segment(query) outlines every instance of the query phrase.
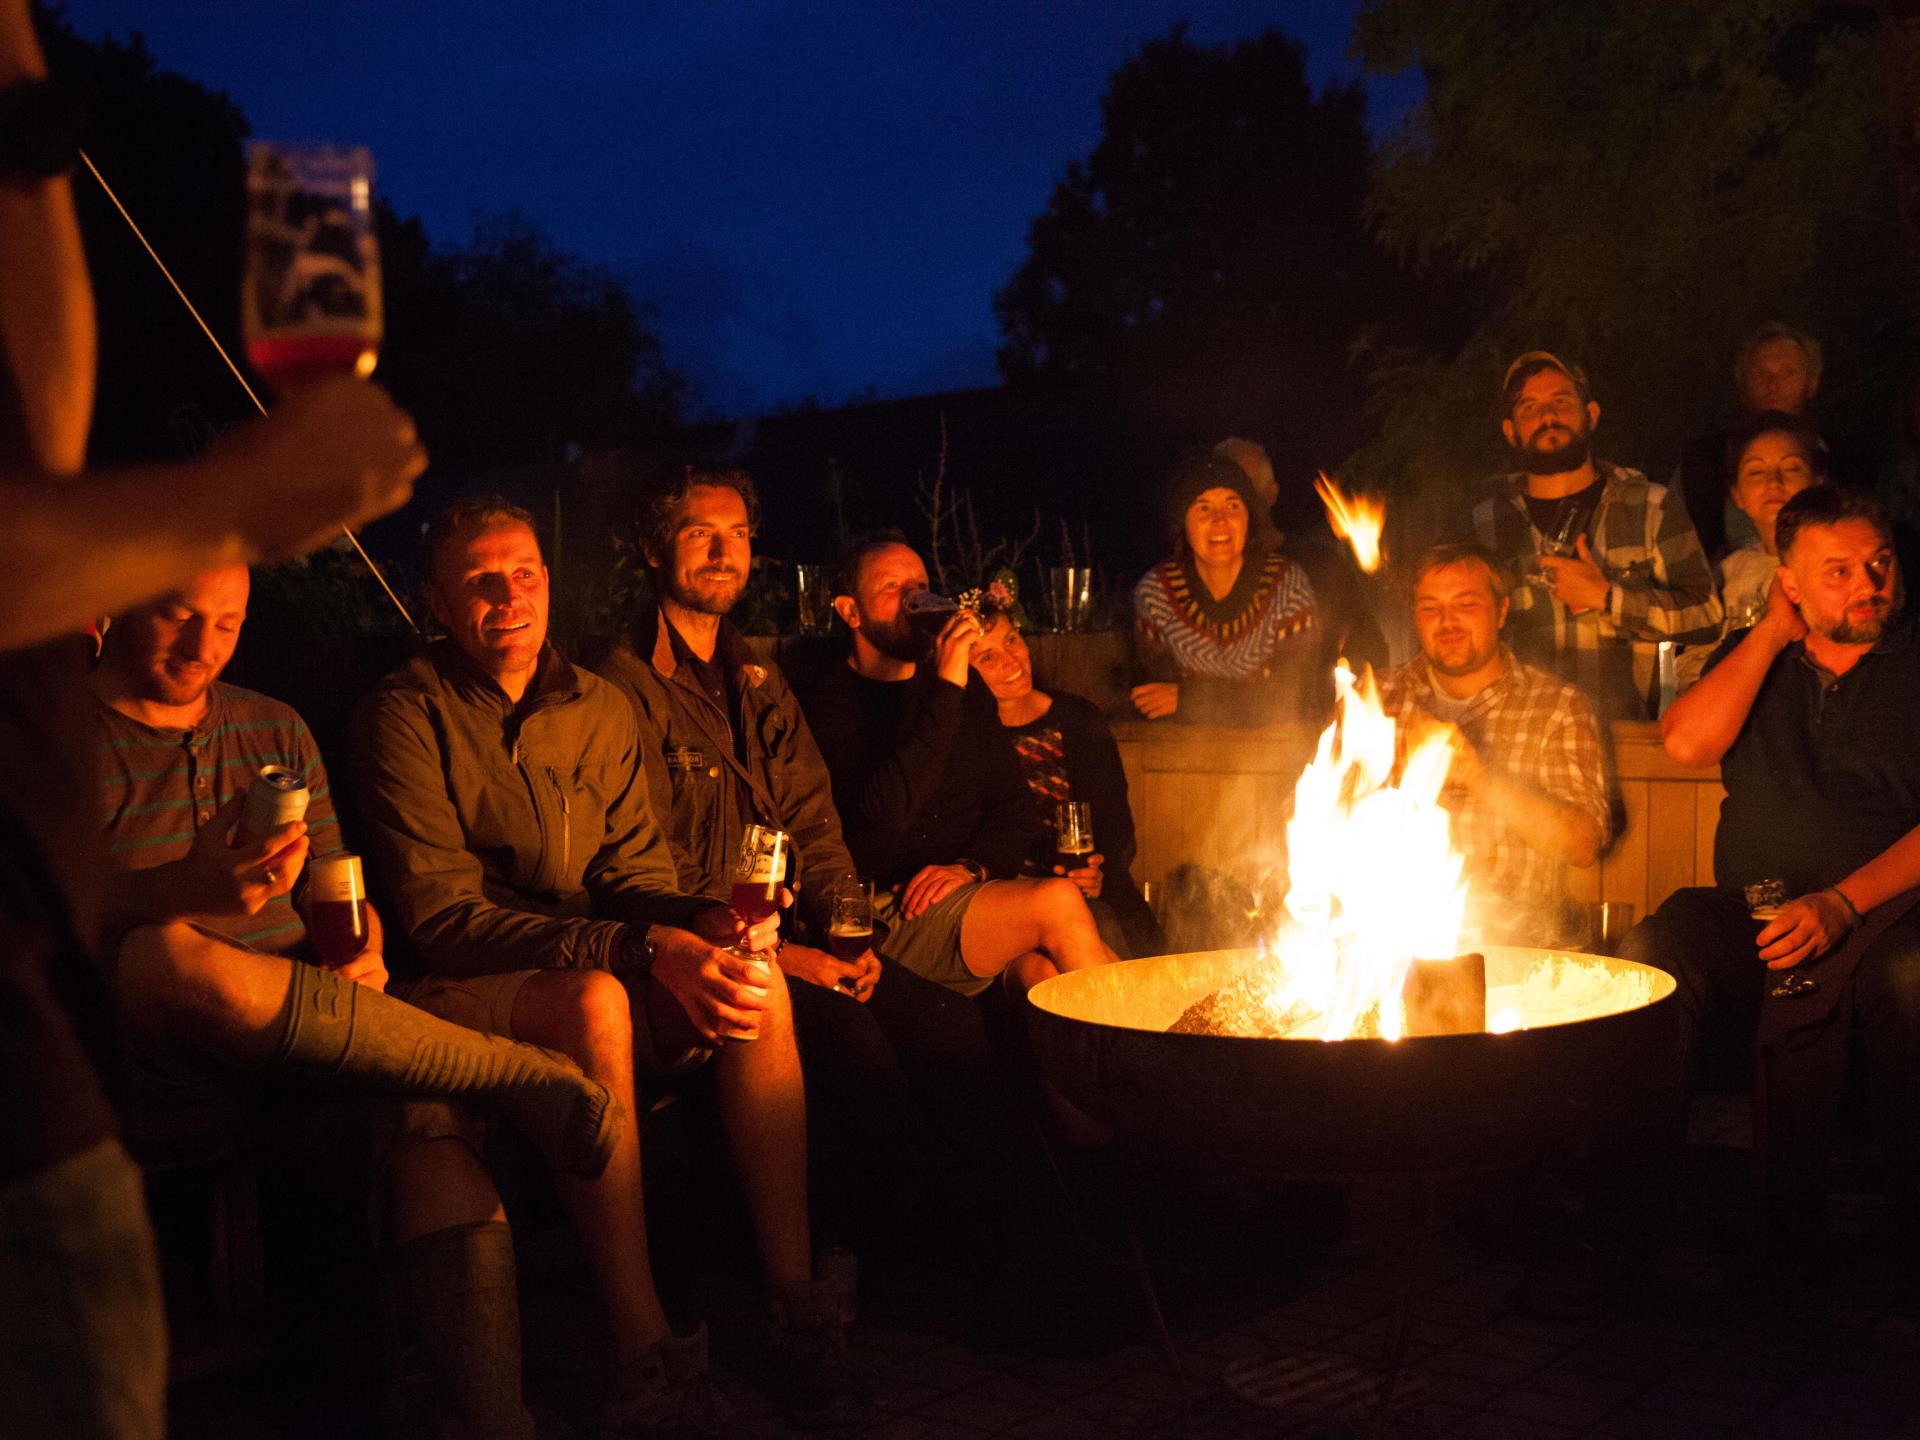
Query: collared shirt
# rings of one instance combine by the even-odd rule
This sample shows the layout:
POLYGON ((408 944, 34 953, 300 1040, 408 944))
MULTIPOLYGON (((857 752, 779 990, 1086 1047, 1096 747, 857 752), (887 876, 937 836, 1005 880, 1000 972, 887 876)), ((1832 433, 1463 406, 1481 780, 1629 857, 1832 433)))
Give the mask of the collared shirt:
MULTIPOLYGON (((1603 845, 1612 828, 1603 751, 1594 710, 1582 692, 1541 669, 1519 662, 1503 647, 1503 675, 1468 700, 1456 722, 1489 771, 1578 810, 1598 824, 1603 845)), ((1565 894, 1564 863, 1530 846, 1499 811, 1478 797, 1449 789, 1442 801, 1451 813, 1454 843, 1465 857, 1471 913, 1497 923, 1508 908, 1534 912, 1557 903, 1565 894)), ((1440 710, 1428 660, 1422 656, 1390 673, 1381 684, 1381 706, 1398 721, 1440 710)))
MULTIPOLYGON (((145 870, 182 859, 219 809, 246 791, 263 765, 284 766, 299 773, 310 791, 306 816, 311 860, 343 849, 321 753, 301 717, 287 705, 238 686, 216 682, 208 688, 206 710, 199 722, 189 729, 149 727, 96 700, 97 750, 107 862, 115 870, 145 870)), ((237 917, 224 928, 234 939, 256 948, 284 954, 305 941, 306 927, 288 895, 273 898, 253 917, 237 917)))
MULTIPOLYGON (((1587 533, 1594 560, 1610 583, 1604 610, 1574 613, 1545 584, 1525 583, 1513 590, 1507 640, 1520 660, 1551 670, 1587 692, 1607 718, 1649 719, 1657 709, 1659 642, 1704 643, 1718 636, 1723 613, 1713 574, 1683 504, 1664 486, 1651 483, 1637 470, 1595 461, 1604 485, 1587 533)), ((1520 578, 1538 569, 1542 537, 1528 514, 1526 475, 1517 473, 1495 477, 1491 494, 1473 509, 1475 536, 1520 578)))
POLYGON ((682 887, 686 892, 727 899, 742 830, 748 823, 776 824, 792 837, 797 909, 812 934, 825 935, 834 887, 856 869, 843 838, 826 764, 782 670, 761 660, 731 621, 721 619, 710 666, 724 679, 725 704, 688 669, 684 642, 664 615, 645 612, 595 669, 630 699, 641 728, 641 759, 651 799, 670 840, 682 887))
MULTIPOLYGON (((1920 824, 1920 748, 1911 737, 1920 712, 1920 644, 1912 618, 1895 623, 1844 675, 1835 676, 1816 663, 1799 641, 1787 647, 1769 669, 1737 737, 1720 764, 1726 791, 1715 841, 1715 880, 1721 886, 1738 887, 1771 877, 1786 881, 1790 894, 1806 893, 1839 882, 1920 824)), ((1746 634, 1730 636, 1713 659, 1717 664, 1746 634)))

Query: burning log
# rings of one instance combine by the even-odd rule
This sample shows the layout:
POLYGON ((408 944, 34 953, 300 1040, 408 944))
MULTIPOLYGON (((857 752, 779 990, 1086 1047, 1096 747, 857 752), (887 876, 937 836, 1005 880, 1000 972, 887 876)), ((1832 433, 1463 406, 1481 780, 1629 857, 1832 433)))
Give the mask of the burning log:
MULTIPOLYGON (((1258 969, 1238 977, 1189 1006, 1169 1028, 1168 1032, 1271 1039, 1314 1038, 1326 1017, 1305 1003, 1276 1004, 1271 976, 1258 969)), ((1408 970, 1402 994, 1405 1019, 1404 1032, 1407 1036, 1478 1033, 1487 1028, 1485 957, 1475 952, 1444 961, 1414 960, 1408 970)), ((1346 1038, 1381 1038, 1377 1006, 1360 1020, 1346 1038)))

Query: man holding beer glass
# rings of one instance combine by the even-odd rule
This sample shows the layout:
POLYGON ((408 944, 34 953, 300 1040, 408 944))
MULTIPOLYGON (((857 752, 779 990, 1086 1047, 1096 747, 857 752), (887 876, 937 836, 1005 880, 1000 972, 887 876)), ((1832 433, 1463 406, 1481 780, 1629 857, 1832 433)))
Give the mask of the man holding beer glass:
POLYGON ((983 632, 978 615, 930 593, 925 565, 895 531, 856 541, 836 571, 834 607, 852 635, 847 663, 830 667, 803 695, 804 709, 822 748, 854 858, 878 883, 891 932, 880 948, 882 956, 967 996, 979 996, 1004 972, 1027 987, 1050 974, 1114 961, 1076 884, 1065 878, 1019 879, 1038 838, 1032 801, 985 684, 970 674, 969 659, 983 632))
MULTIPOLYGON (((428 973, 411 993, 418 1004, 494 1032, 564 1047, 631 1108, 635 1072, 685 1071, 710 1058, 729 1145, 754 1220, 762 1264, 776 1303, 780 1396, 789 1417, 805 1424, 857 1416, 864 1403, 839 1360, 823 1290, 814 1283, 806 1201, 805 1104, 787 988, 778 968, 754 958, 777 944, 777 914, 748 927, 725 902, 684 892, 646 794, 640 729, 631 705, 613 686, 565 661, 547 642, 548 576, 529 513, 497 497, 455 502, 427 528, 425 556, 433 612, 449 635, 380 683, 355 712, 352 728, 356 800, 375 874, 428 973)), ((598 1272, 618 1366, 603 1415, 608 1423, 719 1428, 703 1335, 674 1336, 656 1295, 647 1248, 638 1137, 629 1130, 600 1181, 561 1184, 561 1195, 598 1272)), ((399 1208, 422 1230, 499 1221, 499 1202, 468 1117, 415 1109, 396 1169, 399 1208)))
POLYGON ((928 1225, 977 1233, 995 1226, 1025 1130, 1014 1118, 979 1011, 953 991, 873 954, 872 884, 858 877, 843 839, 826 764, 781 669, 760 659, 728 617, 746 585, 759 503, 752 479, 741 470, 689 468, 643 495, 639 529, 660 602, 623 636, 599 672, 627 692, 641 718, 648 787, 663 816, 685 889, 717 898, 741 895, 736 876, 761 835, 789 836, 798 916, 809 944, 788 940, 777 956, 788 980, 805 1069, 818 1177, 833 1238, 876 1242, 889 1233, 924 1266, 928 1225), (913 1186, 926 1159, 945 1160, 934 1183, 913 1186), (918 1167, 902 1154, 916 1146, 929 1152, 918 1167), (930 1215, 926 1195, 942 1197, 930 1215))

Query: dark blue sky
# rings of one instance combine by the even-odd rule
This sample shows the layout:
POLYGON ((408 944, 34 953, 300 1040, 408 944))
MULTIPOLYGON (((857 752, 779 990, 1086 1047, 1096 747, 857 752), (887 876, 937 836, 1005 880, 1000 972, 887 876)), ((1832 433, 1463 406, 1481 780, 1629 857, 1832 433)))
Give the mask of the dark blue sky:
MULTIPOLYGON (((659 3, 570 0, 328 0, 69 0, 68 19, 85 36, 144 34, 160 64, 230 93, 262 137, 365 142, 374 147, 381 189, 403 214, 419 214, 436 241, 464 240, 476 216, 517 207, 567 248, 614 270, 654 307, 669 359, 693 380, 705 407, 734 414, 811 396, 833 402, 871 387, 889 396, 992 382, 996 336, 990 297, 1023 258, 1027 227, 1067 163, 1092 149, 1105 78, 1144 42, 1185 18, 1197 42, 1220 43, 1276 25, 1308 44, 1315 86, 1358 73, 1345 52, 1356 0, 790 0, 659 3)), ((1373 101, 1374 122, 1409 93, 1399 84, 1373 101)))

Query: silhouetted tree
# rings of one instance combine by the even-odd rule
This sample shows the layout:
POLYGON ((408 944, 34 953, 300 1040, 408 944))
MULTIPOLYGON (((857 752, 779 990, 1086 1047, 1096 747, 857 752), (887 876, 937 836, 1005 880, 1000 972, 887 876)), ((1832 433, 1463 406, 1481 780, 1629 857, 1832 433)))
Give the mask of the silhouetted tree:
POLYGON ((437 458, 507 462, 557 459, 571 443, 590 450, 649 443, 673 422, 682 382, 666 364, 644 308, 610 272, 559 249, 522 215, 510 214, 482 222, 465 247, 435 250, 417 222, 382 211, 380 229, 387 308, 387 337, 381 373, 400 401, 411 409, 437 458))
POLYGON ((1237 429, 1308 431, 1304 447, 1330 461, 1358 419, 1365 386, 1355 356, 1379 340, 1379 322, 1405 314, 1398 278, 1367 235, 1363 221, 1368 159, 1364 94, 1357 84, 1334 85, 1315 98, 1306 78, 1304 47, 1274 30, 1226 47, 1198 47, 1178 25, 1114 72, 1103 100, 1101 139, 1085 162, 1072 163, 1030 231, 1028 256, 994 304, 1002 331, 1001 370, 1010 381, 1043 378, 1089 381, 1145 396, 1148 407, 1173 424, 1188 421, 1199 435, 1237 429))
MULTIPOLYGON (((225 95, 161 68, 137 35, 128 43, 82 41, 58 13, 35 7, 50 69, 86 106, 85 147, 216 333, 231 345, 238 337, 239 282, 244 246, 244 175, 241 144, 249 129, 241 112, 225 95)), ((244 395, 93 179, 81 167, 74 175, 74 192, 95 293, 100 341, 100 366, 91 449, 95 461, 178 457, 200 447, 211 432, 253 411, 244 395)))

